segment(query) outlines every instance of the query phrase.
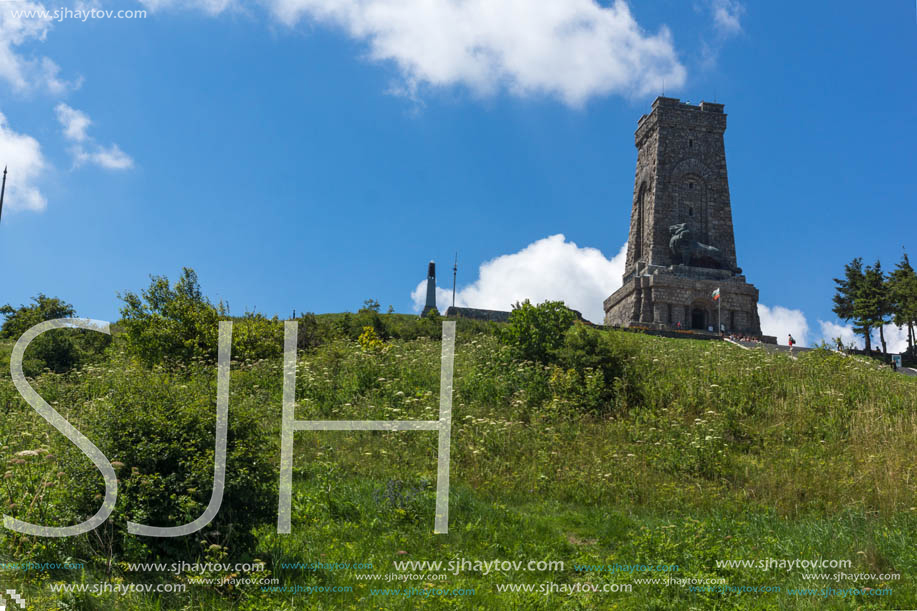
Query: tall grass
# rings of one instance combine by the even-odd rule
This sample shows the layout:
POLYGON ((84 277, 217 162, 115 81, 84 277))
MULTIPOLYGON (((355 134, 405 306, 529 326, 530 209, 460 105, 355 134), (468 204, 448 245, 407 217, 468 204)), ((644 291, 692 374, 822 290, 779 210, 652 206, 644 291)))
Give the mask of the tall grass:
MULTIPOLYGON (((449 535, 432 534, 437 437, 431 432, 296 432, 292 535, 277 535, 271 519, 255 526, 253 549, 225 551, 230 556, 263 559, 284 585, 350 585, 352 593, 278 596, 251 585, 238 588, 193 586, 183 596, 51 596, 47 582, 120 580, 185 582, 190 575, 128 574, 93 536, 53 541, 3 534, 0 546, 8 560, 79 558, 88 565, 84 573, 6 574, 3 581, 26 590, 31 599, 53 607, 134 609, 469 608, 581 609, 786 608, 885 608, 917 605, 917 487, 913 449, 917 446, 917 382, 870 362, 816 350, 793 358, 718 343, 606 331, 625 359, 620 379, 602 381, 615 391, 606 410, 584 410, 553 367, 513 360, 491 332, 460 332, 456 351, 449 535), (632 575, 573 571, 572 564, 679 564, 678 578, 722 576, 732 585, 814 586, 798 574, 715 568, 715 560, 813 557, 850 559, 854 567, 846 572, 901 573, 901 581, 864 585, 893 588, 892 596, 843 598, 697 593, 678 586, 634 585, 632 593, 552 596, 496 593, 496 583, 631 583, 632 575), (352 572, 282 569, 285 562, 373 562, 375 573, 393 573, 392 561, 457 559, 564 560, 564 572, 459 573, 433 586, 476 589, 473 598, 402 598, 371 595, 373 587, 401 587, 357 580, 352 572)), ((438 412, 440 342, 423 336, 412 340, 391 339, 381 348, 368 349, 345 337, 300 354, 297 368, 296 419, 436 419, 438 412)), ((69 374, 43 374, 34 385, 91 438, 95 403, 118 409, 111 392, 132 392, 155 379, 173 386, 176 394, 198 404, 213 405, 215 371, 193 363, 165 373, 142 369, 116 348, 105 365, 69 374)), ((63 522, 75 517, 66 499, 81 482, 42 487, 57 477, 56 461, 38 456, 10 467, 3 491, 8 513, 63 522)), ((282 376, 279 358, 234 365, 230 412, 256 413, 275 475, 278 462, 282 376)), ((2 458, 9 464, 21 451, 41 448, 66 458, 68 444, 18 398, 7 375, 0 383, 2 458)), ((186 546, 189 563, 213 553, 208 544, 186 546)))

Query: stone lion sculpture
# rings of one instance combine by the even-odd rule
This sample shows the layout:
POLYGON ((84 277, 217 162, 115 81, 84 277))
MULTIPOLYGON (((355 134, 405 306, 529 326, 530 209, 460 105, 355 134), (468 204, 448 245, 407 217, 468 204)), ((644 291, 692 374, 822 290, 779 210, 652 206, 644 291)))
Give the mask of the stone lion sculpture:
POLYGON ((687 266, 695 262, 703 263, 712 264, 721 269, 726 269, 738 274, 742 271, 737 268, 730 268, 719 248, 701 243, 694 239, 686 223, 681 223, 668 227, 671 235, 669 246, 672 253, 682 264, 687 266))

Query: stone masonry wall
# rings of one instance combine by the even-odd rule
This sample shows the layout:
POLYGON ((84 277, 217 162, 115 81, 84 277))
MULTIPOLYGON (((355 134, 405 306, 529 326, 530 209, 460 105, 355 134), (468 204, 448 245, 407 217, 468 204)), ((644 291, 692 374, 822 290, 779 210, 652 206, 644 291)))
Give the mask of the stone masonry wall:
POLYGON ((659 97, 653 104, 653 112, 640 118, 635 137, 635 144, 638 150, 628 252, 624 275, 633 272, 637 261, 663 266, 677 264, 669 248, 670 226, 679 223, 687 223, 695 240, 719 248, 728 266, 737 267, 724 145, 726 118, 722 105, 704 102, 697 106, 681 103, 678 99, 659 97))

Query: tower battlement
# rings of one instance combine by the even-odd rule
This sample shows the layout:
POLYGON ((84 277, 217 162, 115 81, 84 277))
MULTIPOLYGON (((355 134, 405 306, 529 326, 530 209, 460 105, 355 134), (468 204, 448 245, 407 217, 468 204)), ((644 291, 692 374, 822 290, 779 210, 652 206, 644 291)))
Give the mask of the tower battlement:
POLYGON ((692 110, 704 112, 723 113, 724 105, 716 103, 702 101, 699 105, 693 105, 688 102, 681 102, 679 98, 674 98, 659 96, 654 101, 652 107, 654 110, 658 108, 677 108, 681 110, 692 110))
POLYGON ((699 105, 693 105, 674 98, 658 97, 653 103, 651 113, 642 115, 638 122, 638 126, 635 135, 635 144, 639 148, 644 140, 662 123, 670 130, 676 129, 693 130, 697 132, 723 133, 726 128, 726 115, 723 104, 706 102, 702 101, 699 105))
MULTIPOLYGON (((677 98, 670 98, 659 96, 653 103, 652 107, 654 111, 660 109, 674 109, 688 111, 695 111, 720 114, 724 114, 724 104, 714 103, 702 101, 699 105, 693 105, 688 102, 682 102, 677 98)), ((638 126, 642 124, 652 113, 642 115, 638 121, 638 126)))

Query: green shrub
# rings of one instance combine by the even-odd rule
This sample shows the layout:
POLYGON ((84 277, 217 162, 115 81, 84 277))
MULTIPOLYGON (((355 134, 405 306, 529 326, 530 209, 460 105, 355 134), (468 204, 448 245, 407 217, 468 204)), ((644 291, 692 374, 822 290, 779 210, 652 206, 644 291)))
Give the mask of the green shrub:
MULTIPOLYGON (((167 557, 184 560, 200 556, 202 541, 230 549, 233 557, 243 557, 253 551, 252 529, 276 519, 277 472, 273 462, 278 454, 276 437, 266 425, 262 404, 253 397, 243 401, 231 400, 229 409, 225 482, 222 504, 215 518, 204 530, 187 536, 171 538, 140 537, 127 534, 127 520, 151 526, 178 526, 192 521, 202 514, 210 501, 214 474, 216 368, 196 368, 188 375, 178 375, 127 366, 127 370, 103 380, 109 389, 98 389, 105 397, 85 406, 81 428, 111 461, 119 478, 118 503, 107 525, 87 540, 102 547, 98 552, 124 560, 142 560, 151 552, 167 557)), ((93 465, 71 446, 63 463, 73 480, 86 482, 68 502, 75 504, 76 512, 88 516, 98 509, 103 484, 93 465)), ((246 385, 235 378, 251 375, 245 371, 234 374, 233 387, 246 385)))
POLYGON ((59 374, 78 366, 80 362, 80 354, 73 337, 71 329, 56 329, 42 334, 34 339, 27 350, 23 358, 23 372, 26 376, 35 377, 46 369, 59 374))
POLYGON ((603 371, 604 376, 609 380, 619 377, 623 374, 623 362, 630 352, 622 345, 615 341, 616 337, 607 332, 589 328, 583 325, 575 325, 566 331, 563 337, 563 343, 554 353, 554 359, 563 366, 581 371, 590 368, 603 371))
POLYGON ((527 298, 524 302, 514 304, 508 323, 501 333, 501 340, 511 347, 513 356, 518 359, 548 363, 552 362, 552 353, 560 347, 564 340, 564 334, 574 323, 576 316, 574 312, 564 306, 562 301, 546 301, 535 307, 527 298))
POLYGON ((564 334, 562 345, 550 355, 557 364, 551 378, 553 392, 556 396, 572 401, 578 406, 591 411, 604 412, 612 410, 616 383, 620 383, 625 374, 625 364, 629 353, 610 333, 589 328, 583 325, 575 325, 564 334))
MULTIPOLYGON (((129 292, 119 296, 125 304, 121 309, 124 341, 129 353, 148 366, 164 363, 186 363, 197 360, 215 364, 217 358, 219 321, 230 319, 228 309, 221 303, 215 306, 202 294, 196 273, 191 268, 183 268, 182 277, 171 287, 167 277, 153 276, 149 287, 139 295, 129 292)), ((283 349, 284 324, 275 316, 270 319, 259 313, 247 313, 241 317, 233 319, 232 356, 235 360, 250 361, 281 356, 283 349)), ((307 345, 316 342, 314 315, 305 315, 302 319, 305 333, 299 332, 307 345)))
POLYGON ((283 348, 284 325, 278 320, 276 316, 270 319, 259 313, 246 313, 242 318, 234 319, 233 324, 232 351, 232 358, 241 361, 250 361, 278 357, 282 354, 283 348))
POLYGON ((358 339, 358 343, 364 352, 378 352, 384 348, 384 343, 379 338, 372 327, 366 325, 358 339))
MULTIPOLYGON (((334 338, 357 340, 367 326, 371 327, 381 340, 400 339, 409 340, 425 337, 440 339, 442 319, 438 316, 434 317, 399 314, 380 314, 373 309, 364 307, 355 313, 345 313, 331 316, 330 322, 326 322, 327 318, 321 316, 318 326, 319 343, 334 338)), ((477 323, 481 321, 461 321, 460 328, 471 329, 469 323, 477 323)))
POLYGON ((148 365, 169 361, 188 361, 198 358, 211 362, 216 360, 217 353, 218 321, 228 314, 222 303, 217 308, 207 300, 201 292, 196 273, 190 268, 183 268, 182 278, 172 287, 165 276, 153 276, 149 287, 139 295, 129 291, 118 296, 124 303, 121 312, 125 341, 129 352, 148 365))
POLYGON ((75 316, 75 311, 72 305, 57 298, 50 298, 39 292, 39 296, 33 297, 33 304, 27 306, 22 304, 19 308, 14 308, 9 304, 0 307, 0 313, 6 317, 0 331, 0 337, 16 340, 29 329, 39 323, 50 320, 62 318, 71 318, 75 316))
POLYGON ((600 413, 610 412, 615 406, 615 396, 629 385, 626 365, 631 351, 612 334, 576 323, 576 314, 558 302, 546 302, 536 306, 527 301, 515 305, 508 324, 499 333, 501 341, 508 346, 510 357, 520 361, 530 361, 539 364, 533 371, 535 383, 524 383, 526 403, 539 403, 547 392, 548 397, 577 408, 600 413), (545 370, 547 375, 538 375, 545 370))
POLYGON ((300 350, 310 350, 315 348, 322 344, 325 338, 322 330, 314 313, 307 313, 302 315, 297 319, 298 327, 297 348, 300 350))
MULTIPOLYGON (((23 358, 23 371, 26 376, 35 377, 46 369, 59 374, 91 361, 95 361, 104 351, 111 341, 111 336, 83 329, 56 329, 41 334, 32 341, 23 358)), ((8 304, 0 308, 0 314, 4 314, 6 318, 0 330, 0 337, 16 341, 33 326, 42 322, 62 318, 71 318, 75 316, 75 311, 72 305, 57 298, 50 298, 41 293, 33 299, 33 303, 15 308, 8 304)))

